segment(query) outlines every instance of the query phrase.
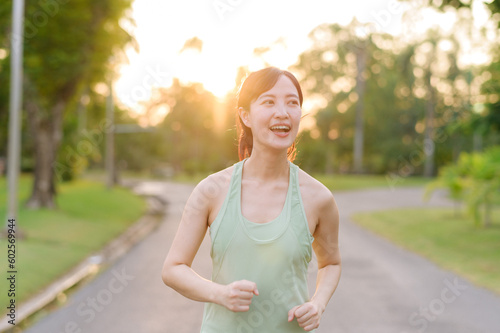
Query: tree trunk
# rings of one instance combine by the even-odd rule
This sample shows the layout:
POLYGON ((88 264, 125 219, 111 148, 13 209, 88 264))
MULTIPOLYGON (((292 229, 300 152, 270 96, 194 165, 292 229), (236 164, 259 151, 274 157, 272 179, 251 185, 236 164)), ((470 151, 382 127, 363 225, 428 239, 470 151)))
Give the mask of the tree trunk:
POLYGON ((426 122, 424 136, 424 153, 426 157, 424 167, 424 177, 432 177, 434 174, 434 160, 435 152, 434 131, 434 121, 435 105, 434 90, 431 84, 430 79, 432 74, 429 72, 427 75, 426 83, 428 96, 426 106, 426 122))
POLYGON ((35 163, 33 187, 31 196, 25 205, 29 208, 36 209, 41 207, 52 208, 56 208, 55 196, 56 194, 54 164, 56 162, 57 152, 62 139, 62 118, 65 102, 58 102, 50 111, 44 110, 34 101, 27 101, 26 105, 26 109, 28 113, 28 120, 31 132, 33 136, 35 152, 35 163))
POLYGON ((356 85, 355 90, 357 94, 358 98, 356 105, 355 133, 354 140, 354 152, 353 156, 354 168, 355 173, 363 173, 363 152, 364 130, 364 102, 363 104, 366 81, 363 76, 363 72, 365 71, 367 58, 366 43, 364 45, 358 49, 356 56, 357 71, 356 80, 356 85))

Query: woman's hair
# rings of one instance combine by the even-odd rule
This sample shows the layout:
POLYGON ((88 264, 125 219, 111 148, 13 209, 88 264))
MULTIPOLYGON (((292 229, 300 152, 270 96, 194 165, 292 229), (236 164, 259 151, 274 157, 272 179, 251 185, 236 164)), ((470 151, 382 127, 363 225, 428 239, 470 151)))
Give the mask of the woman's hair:
MULTIPOLYGON (((250 104, 258 98, 263 93, 273 88, 281 75, 287 76, 293 83, 297 90, 299 97, 300 106, 302 107, 303 97, 299 82, 292 73, 273 67, 269 67, 249 74, 242 83, 238 92, 237 101, 238 110, 241 107, 249 112, 250 112, 250 104)), ((253 146, 253 135, 251 129, 243 124, 238 112, 236 114, 237 119, 236 122, 239 129, 238 151, 240 161, 251 155, 253 146)), ((288 148, 287 155, 289 161, 294 161, 296 154, 295 142, 288 148)))

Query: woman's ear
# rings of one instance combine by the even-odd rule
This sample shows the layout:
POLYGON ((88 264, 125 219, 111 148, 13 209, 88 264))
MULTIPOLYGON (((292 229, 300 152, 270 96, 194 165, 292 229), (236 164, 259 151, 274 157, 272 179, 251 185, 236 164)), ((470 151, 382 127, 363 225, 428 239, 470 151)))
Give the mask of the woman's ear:
POLYGON ((242 121, 245 126, 251 128, 249 118, 249 112, 242 107, 239 107, 238 111, 239 113, 239 115, 242 121))

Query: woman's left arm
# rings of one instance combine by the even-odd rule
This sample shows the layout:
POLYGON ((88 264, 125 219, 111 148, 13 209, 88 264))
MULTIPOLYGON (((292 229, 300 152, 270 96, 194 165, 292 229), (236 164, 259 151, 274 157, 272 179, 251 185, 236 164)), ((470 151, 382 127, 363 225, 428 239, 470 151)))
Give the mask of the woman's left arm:
POLYGON ((294 307, 289 311, 288 316, 289 321, 296 317, 300 327, 307 331, 317 328, 319 325, 321 317, 329 301, 336 289, 338 285, 341 273, 341 260, 338 243, 339 221, 339 216, 337 206, 331 191, 325 191, 319 202, 320 207, 318 208, 319 214, 318 223, 314 233, 314 241, 312 245, 316 255, 318 264, 318 270, 315 293, 309 302, 294 307))

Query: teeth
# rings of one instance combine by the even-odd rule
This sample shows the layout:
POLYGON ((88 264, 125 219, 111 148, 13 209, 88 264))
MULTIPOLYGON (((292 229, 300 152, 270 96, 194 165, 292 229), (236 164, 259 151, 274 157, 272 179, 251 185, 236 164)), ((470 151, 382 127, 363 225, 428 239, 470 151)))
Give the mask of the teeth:
POLYGON ((272 131, 273 129, 282 130, 289 130, 289 127, 287 126, 275 126, 271 127, 272 131))

